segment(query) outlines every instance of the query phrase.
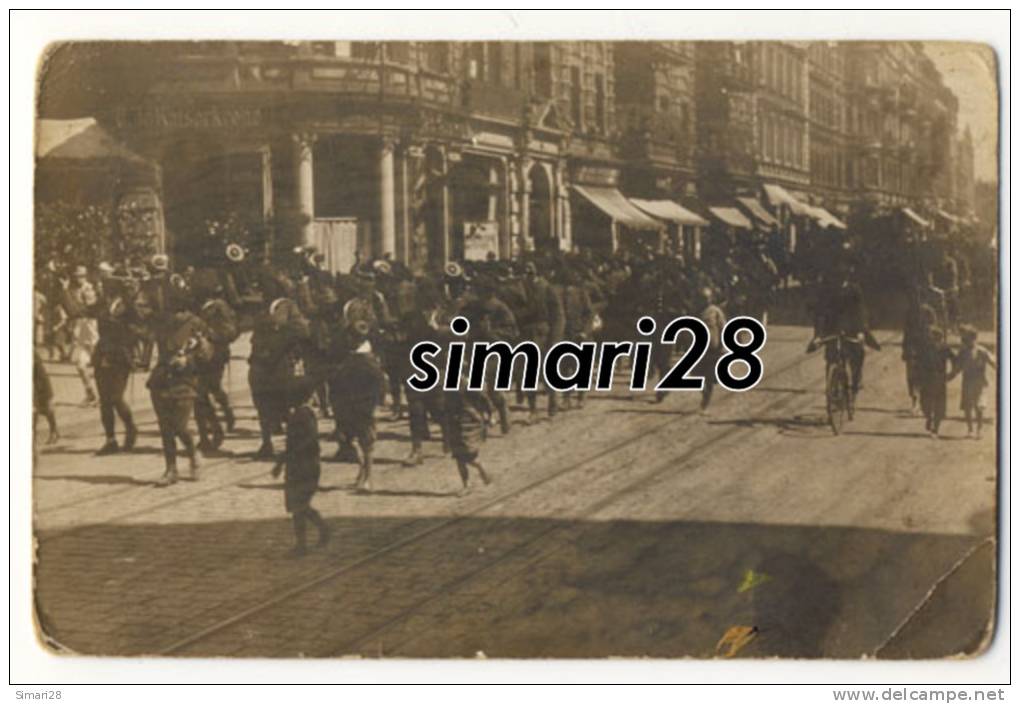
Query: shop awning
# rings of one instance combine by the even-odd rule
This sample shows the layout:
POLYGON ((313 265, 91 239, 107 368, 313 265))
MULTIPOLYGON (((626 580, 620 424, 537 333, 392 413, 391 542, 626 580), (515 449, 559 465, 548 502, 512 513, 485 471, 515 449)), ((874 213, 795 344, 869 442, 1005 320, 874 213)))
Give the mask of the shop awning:
POLYGON ((919 215, 909 207, 903 207, 902 212, 910 219, 922 227, 929 227, 930 223, 919 215))
POLYGON ((737 201, 745 207, 752 216, 760 222, 768 226, 779 226, 779 221, 767 211, 755 197, 738 197, 737 201))
POLYGON ((706 220, 675 202, 670 200, 650 200, 631 198, 630 201, 640 210, 656 218, 681 225, 696 226, 706 226, 710 223, 706 220))
POLYGON ((725 224, 733 227, 745 229, 754 229, 751 221, 738 210, 732 207, 710 207, 709 210, 712 215, 725 224))
POLYGON ((945 211, 938 207, 935 212, 944 219, 954 224, 958 224, 962 222, 962 218, 959 217, 945 211))
POLYGON ((133 162, 147 163, 146 159, 135 153, 119 142, 99 126, 93 117, 73 120, 58 120, 42 119, 37 122, 36 155, 40 160, 64 160, 74 162, 93 162, 103 160, 117 160, 133 162))
POLYGON ((808 206, 811 212, 811 216, 818 222, 821 227, 826 228, 831 227, 842 230, 847 229, 847 225, 824 208, 819 206, 808 206))
POLYGON ((614 188, 574 185, 573 189, 614 221, 633 229, 646 230, 658 230, 663 228, 662 223, 647 215, 630 202, 621 192, 614 188))
POLYGON ((765 183, 763 187, 770 204, 774 207, 785 205, 796 215, 811 215, 806 205, 796 198, 782 187, 776 184, 771 184, 765 183))

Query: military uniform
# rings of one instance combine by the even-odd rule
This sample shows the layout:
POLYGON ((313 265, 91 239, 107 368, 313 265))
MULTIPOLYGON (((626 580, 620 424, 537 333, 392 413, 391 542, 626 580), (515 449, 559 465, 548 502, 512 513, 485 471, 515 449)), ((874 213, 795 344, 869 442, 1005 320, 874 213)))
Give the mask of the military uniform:
POLYGON ((289 400, 289 387, 294 378, 304 373, 301 349, 309 337, 309 324, 293 301, 287 298, 277 298, 256 318, 251 343, 251 354, 249 358, 249 381, 253 402, 257 411, 262 442, 256 456, 266 459, 274 455, 272 436, 281 427, 287 413, 289 400))
POLYGON ((180 440, 189 459, 192 475, 196 477, 199 464, 196 446, 188 426, 193 412, 198 385, 198 370, 212 355, 208 326, 197 316, 188 312, 165 314, 156 325, 157 363, 147 382, 160 430, 166 468, 161 484, 168 485, 177 481, 177 457, 176 440, 180 440))
MULTIPOLYGON (((525 304, 522 315, 518 320, 522 336, 526 340, 532 340, 538 345, 544 360, 545 354, 554 343, 562 339, 565 325, 562 301, 552 286, 542 277, 537 275, 533 264, 528 264, 532 276, 524 277, 523 286, 525 304)), ((526 392, 528 402, 531 422, 535 419, 536 407, 536 392, 526 392)), ((558 408, 557 394, 549 390, 548 414, 554 417, 558 408)))
MULTIPOLYGON (((557 287, 559 295, 562 301, 564 321, 564 330, 562 339, 574 342, 582 342, 592 339, 593 330, 592 325, 595 313, 591 300, 586 289, 578 283, 576 276, 571 272, 567 272, 564 277, 564 283, 557 287)), ((565 375, 569 376, 576 372, 576 362, 569 357, 571 363, 569 368, 565 370, 565 375)), ((578 409, 583 405, 584 391, 577 391, 576 398, 578 409)), ((565 399, 565 404, 569 407, 571 397, 569 393, 565 399)))
POLYGON ((352 446, 356 441, 362 452, 361 466, 357 482, 359 490, 370 488, 372 457, 375 439, 375 426, 374 413, 383 396, 385 385, 385 377, 366 340, 362 337, 364 326, 359 326, 358 336, 352 340, 362 339, 359 347, 352 351, 339 366, 333 379, 333 390, 344 401, 336 406, 336 423, 341 446, 352 446))
MULTIPOLYGON (((416 304, 404 321, 409 342, 408 353, 411 345, 423 341, 431 341, 439 345, 441 352, 434 358, 439 370, 445 369, 446 355, 446 345, 451 338, 448 327, 449 321, 459 308, 455 302, 445 296, 436 280, 432 278, 424 278, 417 281, 416 304)), ((431 438, 429 423, 430 418, 440 424, 444 446, 448 444, 442 385, 442 379, 429 391, 418 391, 407 385, 405 376, 405 391, 408 402, 409 426, 412 444, 411 452, 403 463, 407 465, 418 465, 423 461, 422 452, 423 443, 431 438)))
POLYGON ((222 409, 227 431, 232 430, 235 422, 234 414, 227 394, 222 385, 224 373, 230 359, 230 345, 237 339, 239 332, 236 316, 230 305, 223 298, 213 297, 205 301, 199 309, 199 315, 207 325, 211 334, 212 354, 211 359, 199 369, 199 382, 198 397, 196 401, 196 418, 198 422, 203 448, 216 448, 221 444, 224 434, 219 422, 213 401, 222 409))
POLYGON ((124 450, 131 450, 135 443, 137 431, 131 410, 123 397, 134 365, 133 354, 138 341, 143 334, 141 325, 121 295, 117 294, 102 304, 97 311, 98 327, 98 340, 93 358, 94 371, 99 401, 101 421, 107 441, 99 453, 115 452, 119 449, 115 433, 115 418, 119 416, 125 429, 124 450))
MULTIPOLYGON (((489 282, 485 282, 479 293, 479 297, 465 307, 464 313, 470 322, 473 339, 486 342, 505 341, 512 345, 518 340, 519 334, 515 317, 512 311, 497 295, 489 282)), ((510 430, 509 407, 503 391, 496 390, 497 366, 491 362, 485 368, 484 385, 484 394, 489 403, 496 411, 499 417, 501 430, 505 435, 510 430)), ((469 364, 471 360, 465 360, 465 364, 469 364)))

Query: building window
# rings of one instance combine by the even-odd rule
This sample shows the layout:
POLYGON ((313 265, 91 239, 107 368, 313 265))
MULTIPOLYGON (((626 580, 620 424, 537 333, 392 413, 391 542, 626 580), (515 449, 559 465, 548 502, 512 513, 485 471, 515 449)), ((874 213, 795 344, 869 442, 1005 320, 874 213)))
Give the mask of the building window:
POLYGON ((520 42, 513 42, 513 64, 514 86, 519 89, 523 89, 523 59, 520 42))
POLYGON ((350 57, 354 59, 365 60, 375 60, 379 58, 380 50, 380 44, 377 42, 350 42, 350 57))
POLYGON ((582 115, 582 104, 581 73, 579 67, 574 66, 570 68, 570 95, 571 117, 576 128, 581 128, 583 124, 582 115))
POLYGON ((425 65, 428 70, 440 73, 447 73, 449 70, 449 45, 444 42, 427 42, 424 46, 424 53, 425 65))
POLYGON ((467 67, 469 78, 479 80, 485 80, 486 76, 485 48, 485 43, 479 42, 474 42, 469 45, 467 67))
POLYGON ((499 84, 503 84, 503 57, 502 44, 499 42, 489 42, 487 45, 487 78, 491 83, 499 84))
POLYGON ((411 51, 410 43, 406 42, 387 42, 385 45, 385 54, 387 59, 396 63, 411 64, 411 51))
POLYGON ((605 81, 603 74, 595 74, 595 124, 597 129, 600 133, 604 133, 606 129, 606 104, 605 81))

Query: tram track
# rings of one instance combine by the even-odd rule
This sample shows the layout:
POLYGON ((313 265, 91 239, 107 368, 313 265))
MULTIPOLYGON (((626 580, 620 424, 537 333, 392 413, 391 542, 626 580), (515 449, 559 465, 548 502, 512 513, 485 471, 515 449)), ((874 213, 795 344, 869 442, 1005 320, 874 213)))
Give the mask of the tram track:
MULTIPOLYGON (((457 515, 374 550, 352 561, 331 569, 282 591, 155 651, 162 655, 182 654, 209 639, 289 601, 295 597, 374 563, 403 549, 415 546, 471 519, 479 518, 483 513, 619 452, 672 425, 682 422, 686 415, 678 415, 651 425, 575 462, 476 505, 457 515)), ((723 439, 733 439, 734 431, 721 431, 658 464, 650 471, 587 506, 571 518, 577 521, 594 514, 677 466, 678 462, 688 463, 723 439)), ((432 595, 393 616, 377 628, 333 650, 328 654, 350 654, 353 646, 394 625, 459 583, 467 582, 500 564, 510 555, 540 542, 556 532, 564 530, 561 526, 554 526, 514 546, 483 566, 436 588, 432 595)), ((760 407, 761 412, 774 412, 797 404, 803 399, 781 397, 760 407)), ((772 378, 782 375, 810 361, 811 357, 796 355, 793 360, 771 373, 772 378)), ((740 437, 755 432, 753 428, 737 431, 740 437)), ((734 396, 718 399, 727 405, 734 402, 734 396)), ((615 471, 619 465, 611 465, 606 475, 615 471)))

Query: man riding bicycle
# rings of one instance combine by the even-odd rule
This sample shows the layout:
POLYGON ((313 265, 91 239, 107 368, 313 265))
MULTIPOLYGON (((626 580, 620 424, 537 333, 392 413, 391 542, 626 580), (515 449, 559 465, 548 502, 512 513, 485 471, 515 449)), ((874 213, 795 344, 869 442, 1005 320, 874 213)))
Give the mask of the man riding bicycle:
POLYGON ((848 338, 858 344, 842 345, 842 355, 847 361, 850 371, 850 384, 853 395, 857 394, 861 386, 864 358, 864 343, 878 351, 879 345, 868 329, 867 312, 860 287, 852 281, 852 268, 848 262, 841 262, 820 285, 819 295, 814 312, 814 335, 806 350, 813 353, 824 340, 826 351, 826 366, 839 362, 839 348, 834 342, 838 337, 848 338))

